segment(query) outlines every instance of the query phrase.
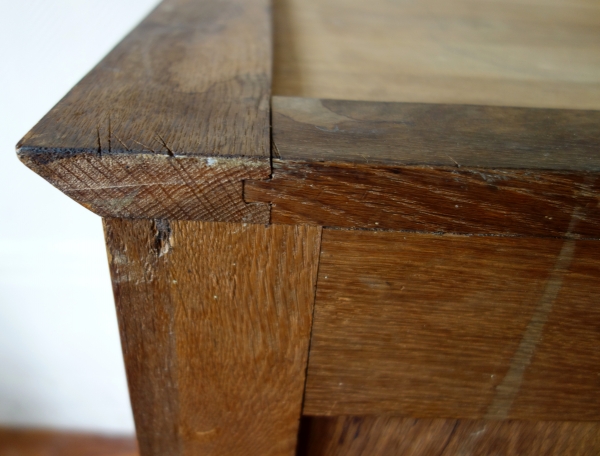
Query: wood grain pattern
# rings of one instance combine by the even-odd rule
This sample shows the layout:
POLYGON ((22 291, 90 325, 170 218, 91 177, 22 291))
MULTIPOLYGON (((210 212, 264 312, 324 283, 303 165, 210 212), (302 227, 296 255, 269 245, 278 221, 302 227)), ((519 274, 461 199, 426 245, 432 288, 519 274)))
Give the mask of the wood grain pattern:
POLYGON ((24 163, 71 197, 102 216, 137 218, 173 218, 197 220, 266 222, 269 208, 262 205, 244 205, 241 193, 242 180, 249 178, 267 178, 270 173, 269 107, 271 76, 271 19, 267 0, 165 0, 53 108, 17 145, 19 157, 24 163))
POLYGON ((600 154, 598 150, 600 139, 600 110, 541 109, 447 104, 367 102, 275 96, 272 101, 274 156, 284 160, 314 162, 340 162, 371 165, 440 166, 468 168, 519 169, 589 172, 600 172, 600 154))
POLYGON ((320 241, 320 229, 312 227, 271 226, 172 221, 143 221, 105 219, 105 232, 131 398, 142 455, 292 455, 295 447, 304 383, 320 241))
POLYGON ((514 421, 426 420, 391 417, 308 417, 303 420, 304 433, 307 437, 306 450, 298 456, 357 456, 361 455, 446 456, 486 456, 493 455, 512 456, 530 455, 559 456, 592 455, 600 453, 600 428, 597 422, 538 422, 514 421))
POLYGON ((120 437, 61 431, 22 429, 0 428, 0 456, 139 456, 135 437, 120 437))
POLYGON ((324 230, 304 408, 304 413, 310 415, 371 415, 390 414, 424 418, 560 420, 600 420, 600 360, 597 348, 600 343, 600 312, 596 304, 600 289, 600 242, 536 238, 513 238, 417 234, 375 231, 324 230))
POLYGON ((597 51, 600 40, 600 4, 587 0, 503 0, 482 2, 474 0, 413 0, 399 1, 377 0, 274 0, 275 56, 273 90, 274 95, 357 100, 450 103, 585 109, 600 109, 600 56, 597 51))
POLYGON ((334 227, 565 237, 572 214, 577 213, 578 224, 571 232, 574 237, 600 238, 600 155, 597 146, 600 142, 600 111, 585 111, 428 104, 360 102, 273 97, 273 175, 271 180, 245 182, 244 195, 247 202, 272 203, 270 220, 274 223, 305 223, 334 227))

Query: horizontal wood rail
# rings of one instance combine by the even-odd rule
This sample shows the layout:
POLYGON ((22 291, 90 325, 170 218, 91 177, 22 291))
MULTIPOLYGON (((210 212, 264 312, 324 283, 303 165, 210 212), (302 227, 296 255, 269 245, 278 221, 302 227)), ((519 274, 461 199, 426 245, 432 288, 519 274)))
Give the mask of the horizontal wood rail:
POLYGON ((504 235, 519 235, 586 238, 600 238, 600 207, 597 203, 600 187, 600 111, 591 111, 427 104, 368 102, 273 97, 273 179, 245 182, 244 192, 245 201, 271 203, 271 223, 323 225, 333 227, 504 235))

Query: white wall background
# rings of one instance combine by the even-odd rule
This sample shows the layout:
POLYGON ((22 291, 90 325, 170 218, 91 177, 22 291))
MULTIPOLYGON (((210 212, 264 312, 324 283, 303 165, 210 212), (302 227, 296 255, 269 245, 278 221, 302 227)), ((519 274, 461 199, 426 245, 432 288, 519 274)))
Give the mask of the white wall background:
POLYGON ((16 157, 14 147, 17 141, 136 24, 157 4, 158 0, 0 0, 0 426, 59 428, 122 434, 133 433, 133 427, 107 265, 100 218, 69 199, 21 164, 16 157))

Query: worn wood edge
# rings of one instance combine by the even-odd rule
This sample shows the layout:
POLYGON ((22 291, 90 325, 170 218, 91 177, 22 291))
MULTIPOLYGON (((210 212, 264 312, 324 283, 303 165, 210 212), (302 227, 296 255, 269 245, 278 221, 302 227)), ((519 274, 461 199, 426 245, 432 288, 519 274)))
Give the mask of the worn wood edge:
POLYGON ((164 0, 44 116, 17 144, 17 156, 24 164, 76 201, 100 216, 120 218, 166 218, 223 222, 269 223, 268 205, 243 202, 242 189, 244 179, 264 179, 270 177, 270 96, 272 65, 272 33, 270 0, 220 2, 216 0, 164 0), (116 167, 135 172, 111 175, 116 167), (236 57, 235 49, 240 49, 242 60, 236 57), (140 191, 152 187, 160 191, 140 191))
POLYGON ((39 153, 73 154, 95 152, 102 154, 141 153, 235 157, 270 157, 269 137, 270 97, 272 66, 272 15, 269 0, 232 0, 225 2, 218 0, 163 0, 93 68, 19 141, 17 148, 39 153))
POLYGON ((272 154, 274 158, 302 162, 333 162, 376 165, 409 166, 443 166, 473 168, 600 172, 600 155, 598 147, 600 140, 600 110, 589 110, 454 104, 342 100, 278 96, 272 96, 272 154), (435 129, 440 129, 443 135, 436 135, 435 129), (575 156, 570 150, 576 150, 580 156, 575 156), (509 152, 500 156, 499 151, 509 152))
POLYGON ((95 153, 81 153, 72 155, 31 153, 20 149, 17 156, 24 164, 75 201, 100 216, 111 218, 129 218, 198 220, 228 222, 269 223, 270 209, 269 204, 245 202, 242 195, 243 181, 247 179, 267 179, 271 172, 269 161, 265 159, 214 157, 196 157, 140 154, 124 155, 99 155, 95 153))

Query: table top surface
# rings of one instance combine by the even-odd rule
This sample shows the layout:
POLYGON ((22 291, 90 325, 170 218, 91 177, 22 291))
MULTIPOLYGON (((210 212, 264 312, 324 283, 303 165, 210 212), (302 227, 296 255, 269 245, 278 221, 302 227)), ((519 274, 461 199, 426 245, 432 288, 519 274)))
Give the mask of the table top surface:
POLYGON ((355 100, 406 102, 456 103, 510 106, 584 109, 600 109, 600 3, 589 0, 396 0, 274 0, 274 39, 275 49, 273 95, 355 100))

